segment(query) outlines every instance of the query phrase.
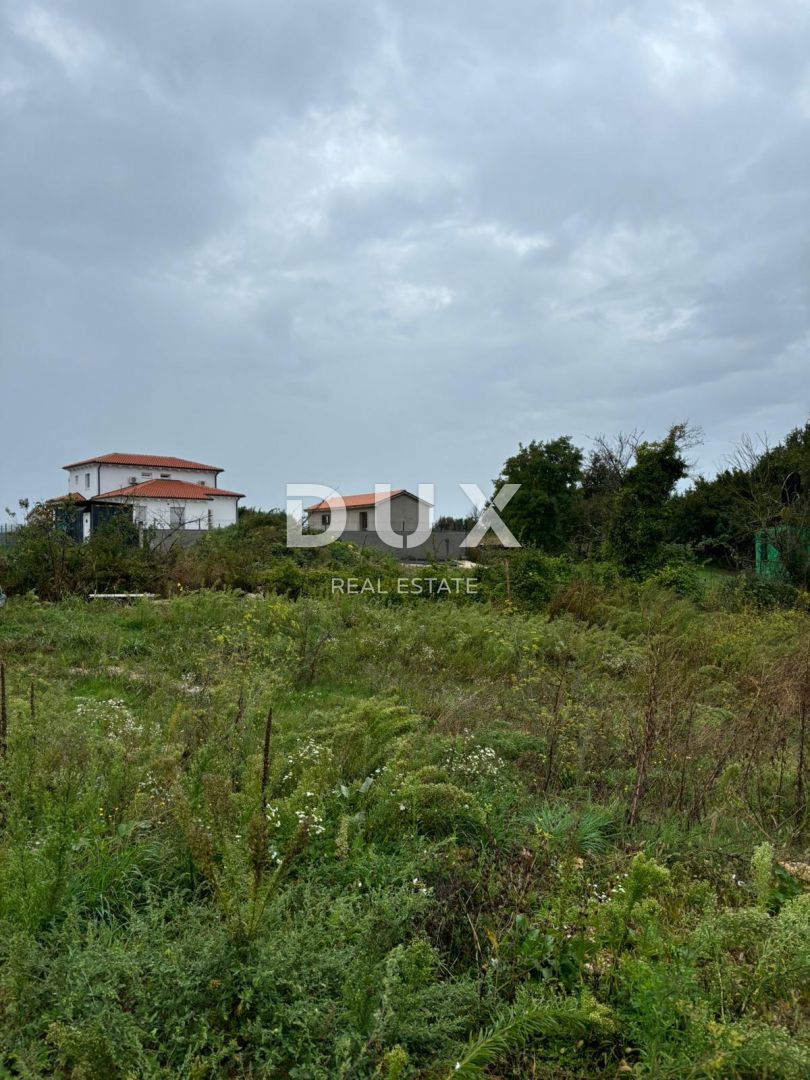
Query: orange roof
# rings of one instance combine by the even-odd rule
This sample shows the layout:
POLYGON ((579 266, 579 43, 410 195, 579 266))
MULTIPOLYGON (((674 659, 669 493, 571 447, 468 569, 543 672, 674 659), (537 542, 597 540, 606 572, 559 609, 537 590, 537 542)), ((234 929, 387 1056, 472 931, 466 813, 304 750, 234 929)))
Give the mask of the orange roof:
POLYGON ((176 457, 138 454, 119 453, 115 452, 85 459, 62 467, 66 469, 71 469, 83 465, 97 463, 163 468, 201 470, 216 472, 223 472, 222 468, 176 457))
MULTIPOLYGON (((404 494, 416 499, 417 497, 412 495, 404 489, 399 489, 386 493, 372 493, 356 495, 342 496, 342 503, 347 508, 361 508, 373 506, 379 503, 404 494)), ((305 512, 309 513, 323 511, 328 511, 341 504, 337 499, 329 499, 305 508, 305 512)))
POLYGON ((207 500, 215 496, 242 498, 244 494, 219 488, 205 487, 199 484, 176 480, 158 480, 147 480, 143 483, 119 488, 94 497, 94 501, 118 497, 128 497, 191 500, 207 500))

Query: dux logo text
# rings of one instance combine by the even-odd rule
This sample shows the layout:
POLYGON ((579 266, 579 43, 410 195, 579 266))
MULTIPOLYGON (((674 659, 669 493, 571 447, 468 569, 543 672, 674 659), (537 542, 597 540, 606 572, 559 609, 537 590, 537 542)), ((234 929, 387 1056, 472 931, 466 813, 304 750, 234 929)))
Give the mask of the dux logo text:
MULTIPOLYGON (((358 527, 349 523, 349 512, 357 513, 332 487, 320 484, 287 484, 287 546, 295 548, 314 548, 327 546, 358 527), (316 532, 304 530, 303 516, 317 508, 316 532), (309 506, 305 505, 304 499, 310 500, 309 506)), ((393 492, 389 484, 376 484, 373 499, 368 505, 361 528, 375 534, 384 544, 400 551, 415 549, 430 541, 432 534, 430 512, 433 505, 434 484, 419 484, 417 497, 406 496, 415 501, 416 518, 406 527, 404 520, 397 531, 392 520, 392 501, 403 493, 393 492), (368 513, 373 513, 373 520, 369 520, 368 513)), ((460 487, 475 508, 476 522, 459 546, 468 549, 477 547, 488 533, 492 531, 503 547, 516 548, 521 546, 499 515, 519 488, 520 484, 503 484, 489 502, 477 484, 461 483, 460 487)))

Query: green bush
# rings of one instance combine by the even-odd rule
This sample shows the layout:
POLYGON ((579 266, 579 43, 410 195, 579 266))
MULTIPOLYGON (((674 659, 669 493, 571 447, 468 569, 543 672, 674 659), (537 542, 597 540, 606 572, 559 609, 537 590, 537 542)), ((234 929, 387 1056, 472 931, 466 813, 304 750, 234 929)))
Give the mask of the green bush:
POLYGON ((667 564, 654 575, 652 580, 660 587, 670 589, 680 596, 699 601, 704 593, 697 567, 690 563, 682 561, 667 564))

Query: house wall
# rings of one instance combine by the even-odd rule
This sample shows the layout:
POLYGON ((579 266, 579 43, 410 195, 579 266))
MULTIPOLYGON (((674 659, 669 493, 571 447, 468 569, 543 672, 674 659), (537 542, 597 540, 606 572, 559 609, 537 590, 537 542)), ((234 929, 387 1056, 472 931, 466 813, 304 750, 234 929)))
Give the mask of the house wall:
POLYGON ((215 496, 210 504, 213 509, 213 527, 218 528, 236 524, 238 520, 238 499, 224 496, 215 496))
POLYGON ((365 512, 368 516, 368 529, 373 531, 375 520, 375 507, 371 506, 366 508, 348 508, 346 514, 346 529, 353 530, 360 530, 361 513, 365 512))
POLYGON ((197 484, 204 480, 206 487, 216 488, 216 472, 199 470, 146 468, 130 465, 91 464, 68 471, 69 482, 68 491, 91 497, 131 485, 133 476, 136 483, 142 483, 151 479, 172 479, 197 484), (89 473, 89 488, 85 482, 89 473))
POLYGON ((181 505, 184 509, 184 530, 189 531, 206 531, 209 527, 209 510, 211 515, 210 528, 220 528, 235 524, 237 520, 237 501, 235 497, 219 496, 204 500, 168 500, 149 498, 140 499, 133 497, 119 500, 125 504, 133 507, 133 515, 137 521, 136 507, 145 507, 145 527, 166 530, 171 529, 171 507, 181 505))

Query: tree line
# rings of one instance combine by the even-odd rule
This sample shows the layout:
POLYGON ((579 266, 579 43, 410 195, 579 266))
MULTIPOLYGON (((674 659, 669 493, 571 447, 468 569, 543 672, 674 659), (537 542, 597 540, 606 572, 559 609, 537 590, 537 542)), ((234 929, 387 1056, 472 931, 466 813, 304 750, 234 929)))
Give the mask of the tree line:
POLYGON ((494 484, 515 483, 521 486, 501 515, 520 543, 553 555, 609 559, 635 577, 649 572, 676 558, 692 559, 725 569, 749 569, 754 562, 757 538, 764 538, 778 553, 779 570, 796 585, 806 587, 810 579, 810 422, 793 430, 777 445, 745 435, 735 450, 726 468, 713 478, 694 476, 688 453, 702 440, 700 430, 683 423, 674 424, 660 440, 645 440, 636 432, 596 438, 589 453, 576 446, 569 435, 522 445, 505 463, 494 484))

